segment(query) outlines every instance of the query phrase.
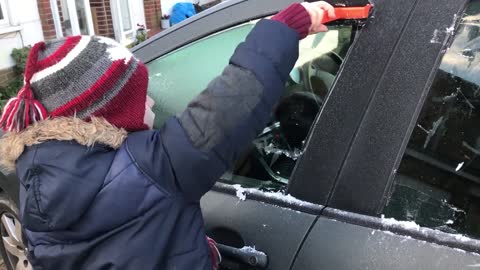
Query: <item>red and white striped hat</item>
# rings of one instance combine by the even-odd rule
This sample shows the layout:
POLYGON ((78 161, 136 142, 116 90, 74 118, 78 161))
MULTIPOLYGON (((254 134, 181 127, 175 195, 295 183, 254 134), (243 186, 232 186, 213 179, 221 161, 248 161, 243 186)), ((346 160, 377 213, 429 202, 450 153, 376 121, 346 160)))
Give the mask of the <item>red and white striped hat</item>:
POLYGON ((143 130, 148 128, 144 123, 145 105, 147 93, 148 77, 148 72, 145 66, 132 55, 130 51, 113 40, 107 38, 94 36, 74 36, 46 43, 42 42, 35 44, 31 49, 25 69, 25 84, 16 97, 11 99, 6 105, 0 121, 0 127, 7 131, 14 131, 19 132, 36 122, 49 118, 74 116, 87 121, 92 117, 102 117, 115 126, 131 131, 143 130))

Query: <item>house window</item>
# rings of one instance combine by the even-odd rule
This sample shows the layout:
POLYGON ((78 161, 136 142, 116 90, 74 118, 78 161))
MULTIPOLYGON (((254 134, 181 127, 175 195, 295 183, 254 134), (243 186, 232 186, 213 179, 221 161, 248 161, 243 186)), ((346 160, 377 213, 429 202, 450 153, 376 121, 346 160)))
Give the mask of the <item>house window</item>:
POLYGON ((71 21, 69 8, 68 5, 67 0, 61 0, 59 4, 60 4, 61 11, 63 19, 63 25, 65 29, 65 32, 66 36, 70 36, 73 35, 72 21, 71 21))
POLYGON ((9 23, 7 8, 7 5, 6 0, 0 0, 0 26, 3 25, 8 25, 9 23))
POLYGON ((89 20, 91 15, 90 11, 91 12, 89 8, 85 8, 91 6, 89 5, 89 1, 81 0, 76 0, 75 3, 75 8, 78 21, 78 29, 82 35, 86 35, 93 34, 93 27, 92 25, 90 29, 89 20))
POLYGON ((114 24, 116 38, 120 43, 124 44, 128 44, 134 41, 134 31, 135 31, 133 22, 132 17, 133 19, 132 8, 132 4, 130 0, 112 0, 113 4, 112 12, 114 24))
POLYGON ((72 35, 94 35, 94 30, 93 21, 90 9, 90 4, 89 0, 61 0, 58 2, 55 0, 51 0, 51 5, 53 12, 54 20, 59 20, 56 24, 56 29, 58 26, 58 33, 62 32, 61 26, 63 21, 63 26, 65 31, 65 35, 69 36, 72 35), (60 7, 61 15, 60 17, 59 11, 60 7), (62 22, 59 21, 62 16, 62 22), (59 9, 56 5, 60 5, 59 9))
POLYGON ((131 17, 130 15, 129 0, 119 0, 121 17, 123 26, 123 31, 128 31, 132 29, 131 17))

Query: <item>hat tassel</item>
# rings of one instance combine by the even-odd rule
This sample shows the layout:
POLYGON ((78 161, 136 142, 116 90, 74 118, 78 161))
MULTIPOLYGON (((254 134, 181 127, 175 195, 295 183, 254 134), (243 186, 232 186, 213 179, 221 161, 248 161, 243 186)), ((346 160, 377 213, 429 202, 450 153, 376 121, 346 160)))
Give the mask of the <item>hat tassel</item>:
POLYGON ((34 99, 33 91, 30 87, 30 81, 36 70, 36 65, 38 58, 38 51, 44 47, 45 43, 37 43, 32 47, 26 67, 25 76, 25 85, 19 92, 16 97, 10 99, 5 106, 0 121, 0 127, 5 131, 13 132, 14 131, 19 132, 36 122, 46 119, 48 116, 47 112, 40 102, 34 99))
POLYGON ((5 106, 4 111, 0 120, 0 126, 3 130, 11 132, 14 131, 19 132, 23 130, 29 126, 33 123, 46 119, 48 117, 47 112, 43 106, 36 100, 21 93, 25 90, 22 89, 18 96, 10 99, 5 106))

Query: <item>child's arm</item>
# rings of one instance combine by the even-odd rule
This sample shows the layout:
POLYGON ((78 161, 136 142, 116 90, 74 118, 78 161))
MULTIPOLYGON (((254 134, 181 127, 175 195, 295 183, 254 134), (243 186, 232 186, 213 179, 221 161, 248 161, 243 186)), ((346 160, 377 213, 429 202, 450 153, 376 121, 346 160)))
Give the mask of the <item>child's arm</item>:
MULTIPOLYGON (((319 23, 311 24, 311 18, 317 20, 324 14, 321 9, 316 10, 316 17, 312 17, 302 5, 294 4, 270 20, 262 20, 254 28, 243 43, 238 46, 228 65, 220 76, 213 80, 203 92, 191 102, 183 113, 167 122, 157 135, 156 143, 163 145, 162 151, 167 155, 176 183, 163 183, 178 188, 191 199, 197 200, 212 187, 215 182, 233 163, 241 152, 245 150, 254 138, 262 131, 270 117, 272 109, 284 91, 284 85, 298 57, 298 47, 299 39, 304 37, 309 33, 327 29, 319 27, 319 23)), ((165 176, 165 172, 158 171, 158 177, 165 176)), ((332 8, 327 3, 323 7, 332 8)))

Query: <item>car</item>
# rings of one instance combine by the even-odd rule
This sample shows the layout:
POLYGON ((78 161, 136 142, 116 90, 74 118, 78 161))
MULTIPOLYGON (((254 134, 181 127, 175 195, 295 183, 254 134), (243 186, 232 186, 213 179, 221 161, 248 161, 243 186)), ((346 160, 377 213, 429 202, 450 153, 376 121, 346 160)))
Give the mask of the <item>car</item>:
MULTIPOLYGON (((201 200, 207 234, 217 241, 223 256, 222 269, 312 270, 316 269, 480 269, 480 130, 478 126, 480 115, 480 55, 480 0, 410 0, 398 1, 376 0, 369 20, 337 21, 329 24, 330 32, 309 36, 300 43, 299 59, 291 73, 284 96, 274 110, 269 124, 235 164, 201 200)), ((258 20, 274 14, 295 0, 231 0, 222 3, 154 36, 133 49, 134 55, 146 64, 150 72, 149 94, 155 101, 156 127, 183 110, 191 99, 201 92, 213 78, 221 72, 235 48, 246 36, 258 20)), ((0 174, 0 206, 2 243, 0 249, 9 269, 28 269, 18 215, 18 180, 14 174, 0 174)), ((366 6, 366 0, 331 0, 333 6, 366 6)))

